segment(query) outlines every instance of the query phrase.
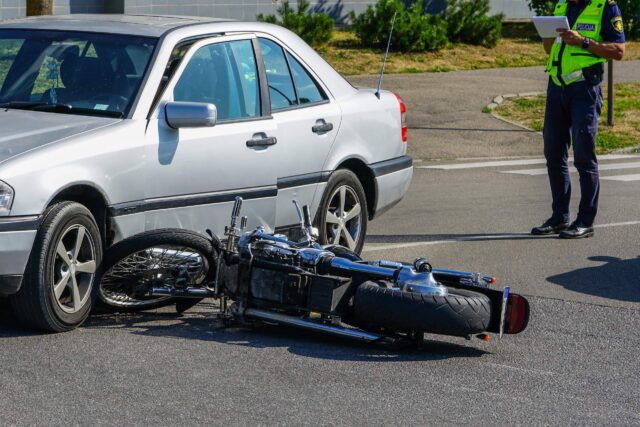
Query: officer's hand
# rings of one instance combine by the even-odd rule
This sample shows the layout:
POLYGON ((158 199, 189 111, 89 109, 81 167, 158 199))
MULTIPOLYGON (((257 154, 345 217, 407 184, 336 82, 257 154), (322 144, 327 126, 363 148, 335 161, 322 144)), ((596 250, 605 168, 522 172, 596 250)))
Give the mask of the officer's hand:
POLYGON ((567 45, 579 46, 582 44, 583 38, 579 33, 573 30, 567 29, 557 29, 560 36, 567 45))

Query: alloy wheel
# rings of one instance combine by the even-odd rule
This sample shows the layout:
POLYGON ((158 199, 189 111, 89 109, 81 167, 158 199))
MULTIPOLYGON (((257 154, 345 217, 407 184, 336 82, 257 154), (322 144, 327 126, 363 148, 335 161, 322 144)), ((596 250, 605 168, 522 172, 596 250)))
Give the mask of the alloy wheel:
POLYGON ((331 196, 326 214, 326 241, 334 244, 338 244, 347 247, 351 250, 355 250, 362 233, 362 212, 361 203, 354 189, 346 185, 337 187, 331 196))
POLYGON ((77 313, 82 309, 90 298, 95 275, 97 269, 95 245, 89 232, 83 225, 76 224, 69 227, 63 232, 56 245, 56 251, 52 265, 52 274, 53 280, 51 284, 54 298, 60 309, 69 314, 77 313))

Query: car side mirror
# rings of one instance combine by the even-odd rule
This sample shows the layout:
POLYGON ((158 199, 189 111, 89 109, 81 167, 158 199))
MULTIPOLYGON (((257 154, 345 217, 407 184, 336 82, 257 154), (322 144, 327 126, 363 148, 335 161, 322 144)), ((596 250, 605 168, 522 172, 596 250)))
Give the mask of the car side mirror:
POLYGON ((215 125, 217 120, 217 109, 215 105, 209 103, 187 102, 168 102, 165 106, 165 119, 169 127, 176 129, 184 128, 211 127, 215 125))

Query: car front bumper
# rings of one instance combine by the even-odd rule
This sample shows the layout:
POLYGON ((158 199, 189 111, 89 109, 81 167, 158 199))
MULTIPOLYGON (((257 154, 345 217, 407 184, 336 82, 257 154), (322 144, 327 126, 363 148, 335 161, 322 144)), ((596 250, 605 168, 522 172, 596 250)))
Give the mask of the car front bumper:
POLYGON ((410 185, 413 174, 412 158, 408 156, 404 156, 382 162, 372 164, 371 168, 375 176, 376 186, 376 200, 374 213, 373 217, 378 217, 386 211, 402 200, 410 185))
POLYGON ((0 296, 6 296, 18 292, 37 232, 39 221, 39 217, 8 217, 0 219, 0 296))

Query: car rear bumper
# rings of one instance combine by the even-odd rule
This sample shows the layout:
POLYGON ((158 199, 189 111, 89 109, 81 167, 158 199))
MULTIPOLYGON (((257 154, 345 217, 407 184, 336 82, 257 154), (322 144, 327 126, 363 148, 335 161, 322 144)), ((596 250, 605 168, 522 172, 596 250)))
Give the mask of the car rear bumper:
POLYGON ((377 217, 401 201, 408 190, 412 178, 413 172, 412 159, 408 156, 404 156, 377 163, 370 165, 375 177, 377 194, 375 208, 373 217, 377 217))
POLYGON ((0 296, 6 296, 17 292, 20 288, 21 282, 32 248, 36 235, 39 222, 39 217, 9 217, 0 219, 0 296))

